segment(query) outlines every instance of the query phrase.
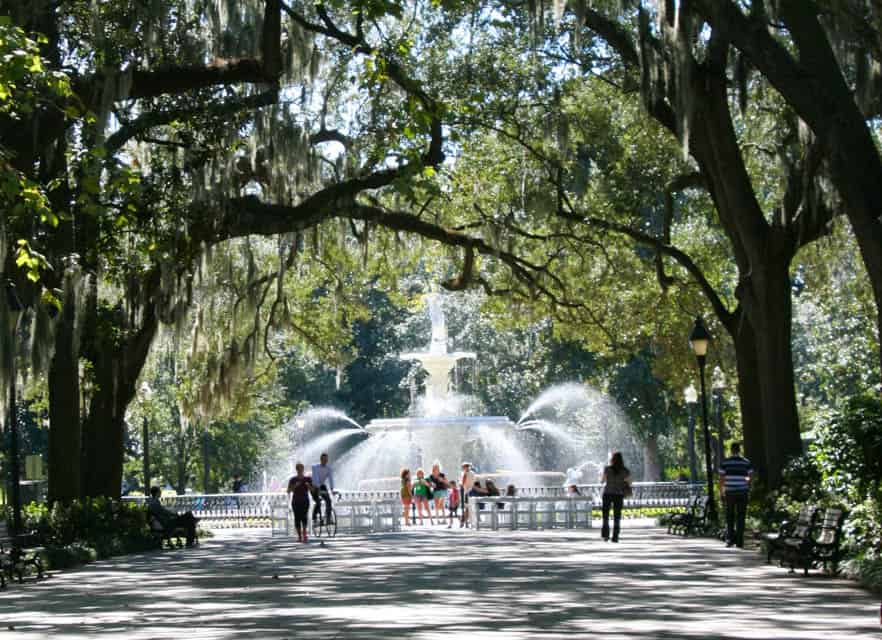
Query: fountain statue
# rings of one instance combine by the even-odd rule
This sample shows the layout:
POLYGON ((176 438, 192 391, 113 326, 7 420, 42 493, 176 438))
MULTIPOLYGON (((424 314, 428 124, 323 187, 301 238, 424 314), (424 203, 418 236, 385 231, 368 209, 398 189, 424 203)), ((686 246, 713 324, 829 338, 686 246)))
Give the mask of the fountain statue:
POLYGON ((427 406, 438 407, 448 394, 450 373, 458 360, 465 359, 474 359, 477 355, 472 352, 460 352, 448 353, 446 319, 439 294, 433 293, 427 297, 427 304, 432 328, 430 345, 427 352, 416 352, 401 354, 401 358, 407 360, 416 360, 420 362, 428 375, 426 383, 427 406))

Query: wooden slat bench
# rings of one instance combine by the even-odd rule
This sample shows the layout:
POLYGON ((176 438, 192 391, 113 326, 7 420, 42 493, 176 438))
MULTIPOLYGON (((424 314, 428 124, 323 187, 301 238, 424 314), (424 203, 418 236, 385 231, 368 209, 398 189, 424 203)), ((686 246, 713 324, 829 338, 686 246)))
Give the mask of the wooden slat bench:
POLYGON ((184 546, 183 541, 187 536, 186 530, 182 527, 166 527, 154 516, 148 513, 147 515, 148 523, 151 533, 160 549, 167 543, 169 549, 180 548, 184 546))
POLYGON ((686 512, 682 513, 675 513, 671 515, 668 527, 668 533, 687 536, 705 524, 707 516, 707 511, 709 502, 707 497, 699 496, 694 499, 686 512))
POLYGON ((771 563, 773 556, 777 554, 780 558, 788 547, 785 540, 810 540, 817 522, 817 517, 820 511, 816 506, 807 503, 800 510, 795 520, 785 520, 781 522, 777 532, 768 532, 761 534, 761 538, 766 547, 767 563, 771 563))
POLYGON ((33 544, 33 536, 29 534, 22 534, 14 537, 10 536, 5 519, 0 521, 0 588, 6 588, 7 576, 11 581, 16 575, 20 584, 23 582, 24 573, 29 566, 36 570, 38 579, 44 578, 44 572, 41 558, 42 548, 33 544))
POLYGON ((790 566, 791 571, 798 567, 803 569, 806 576, 810 568, 818 568, 823 567, 825 571, 829 568, 835 576, 838 571, 838 563, 841 558, 840 546, 843 528, 846 516, 846 511, 838 507, 826 509, 815 533, 807 539, 800 540, 789 538, 784 540, 785 547, 782 560, 790 566))

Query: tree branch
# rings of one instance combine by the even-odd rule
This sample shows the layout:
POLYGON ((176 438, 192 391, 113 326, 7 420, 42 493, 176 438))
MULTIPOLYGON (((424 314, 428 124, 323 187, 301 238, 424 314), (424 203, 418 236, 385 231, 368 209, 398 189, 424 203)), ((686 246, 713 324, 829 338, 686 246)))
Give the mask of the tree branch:
POLYGON ((641 244, 647 245, 662 253, 669 256, 685 268, 699 286, 721 321, 726 322, 731 320, 732 314, 723 302, 719 295, 704 275, 702 271, 690 256, 681 250, 653 236, 627 226, 604 219, 591 216, 584 216, 573 212, 561 211, 557 214, 567 220, 581 224, 585 224, 629 237, 641 244))
POLYGON ((261 93, 233 99, 217 104, 212 104, 203 108, 181 109, 171 109, 159 111, 148 111, 134 120, 123 125, 106 140, 105 146, 109 153, 115 152, 133 138, 137 137, 155 127, 169 124, 176 121, 187 121, 198 116, 222 117, 244 110, 254 110, 277 103, 278 97, 278 89, 273 89, 261 93))

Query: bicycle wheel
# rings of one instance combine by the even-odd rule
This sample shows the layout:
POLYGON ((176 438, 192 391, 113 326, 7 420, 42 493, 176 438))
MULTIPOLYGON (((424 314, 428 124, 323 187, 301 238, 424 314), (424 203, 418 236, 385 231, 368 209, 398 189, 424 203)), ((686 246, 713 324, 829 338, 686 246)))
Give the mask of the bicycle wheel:
POLYGON ((335 537, 337 532, 337 519, 335 510, 332 508, 330 521, 325 523, 324 529, 327 536, 331 538, 335 537))

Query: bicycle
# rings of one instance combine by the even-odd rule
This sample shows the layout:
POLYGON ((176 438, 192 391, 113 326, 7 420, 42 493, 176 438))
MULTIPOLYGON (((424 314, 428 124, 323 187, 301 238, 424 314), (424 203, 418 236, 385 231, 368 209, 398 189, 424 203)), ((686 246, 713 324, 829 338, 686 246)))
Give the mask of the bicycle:
POLYGON ((323 536, 331 538, 335 537, 337 532, 337 519, 336 512, 334 508, 334 502, 340 499, 340 492, 333 491, 329 493, 333 497, 330 509, 330 520, 326 522, 326 510, 322 500, 316 500, 314 508, 318 513, 311 518, 312 537, 319 537, 323 536))

